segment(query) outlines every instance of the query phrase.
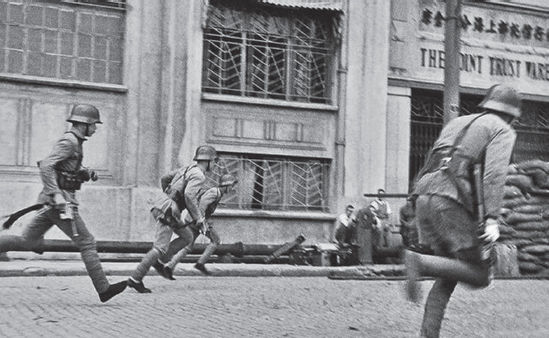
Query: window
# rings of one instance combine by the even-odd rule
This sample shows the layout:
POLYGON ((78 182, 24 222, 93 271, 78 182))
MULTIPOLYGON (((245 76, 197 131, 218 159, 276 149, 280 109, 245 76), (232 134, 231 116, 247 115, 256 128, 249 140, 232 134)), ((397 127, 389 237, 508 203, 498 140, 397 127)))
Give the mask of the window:
MULTIPOLYGON (((419 90, 413 90, 411 106, 411 133, 409 178, 411 184, 423 165, 429 151, 442 130, 443 118, 443 93, 419 90)), ((549 161, 549 103, 530 101, 522 101, 522 116, 514 125, 517 135, 512 161, 517 162, 534 159, 549 161)), ((461 114, 479 113, 477 106, 482 100, 483 96, 467 95, 462 95, 460 100, 461 114)))
POLYGON ((226 173, 234 175, 239 180, 234 193, 223 196, 221 206, 232 208, 254 210, 277 210, 328 211, 327 197, 328 195, 329 163, 323 160, 309 159, 295 160, 291 159, 263 156, 222 154, 215 168, 208 175, 207 186, 216 186, 220 176, 226 173))
POLYGON ((0 72, 52 78, 102 83, 122 84, 122 74, 124 15, 125 1, 81 0, 52 2, 48 1, 32 1, 0 0, 0 72))
POLYGON ((231 2, 211 1, 207 23, 204 34, 203 92, 314 103, 330 103, 331 66, 334 53, 333 14, 317 11, 303 10, 299 11, 271 7, 267 9, 257 6, 232 7, 231 2))

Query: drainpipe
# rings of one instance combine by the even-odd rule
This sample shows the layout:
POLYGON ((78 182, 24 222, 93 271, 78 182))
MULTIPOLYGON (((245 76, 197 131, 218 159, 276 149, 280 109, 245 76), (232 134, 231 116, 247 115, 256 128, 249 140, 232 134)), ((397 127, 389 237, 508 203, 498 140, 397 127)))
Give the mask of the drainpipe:
POLYGON ((445 57, 444 80, 444 92, 443 96, 444 104, 444 116, 443 121, 444 125, 459 115, 459 75, 460 31, 461 5, 461 0, 446 0, 446 12, 445 35, 445 57))
POLYGON ((346 143, 345 138, 346 95, 348 60, 348 55, 347 51, 348 47, 349 21, 348 1, 343 1, 343 14, 341 14, 341 20, 343 20, 343 26, 341 34, 341 46, 337 72, 338 80, 338 92, 337 96, 338 108, 336 124, 335 147, 335 189, 334 194, 337 199, 341 198, 345 193, 344 185, 345 171, 345 147, 346 143))

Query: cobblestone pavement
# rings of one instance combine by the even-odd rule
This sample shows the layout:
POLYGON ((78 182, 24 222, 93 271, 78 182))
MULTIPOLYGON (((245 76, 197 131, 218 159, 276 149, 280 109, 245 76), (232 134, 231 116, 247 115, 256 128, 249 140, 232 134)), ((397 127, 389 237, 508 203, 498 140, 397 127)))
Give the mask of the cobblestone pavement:
MULTIPOLYGON (((154 290, 152 294, 139 294, 129 289, 105 304, 100 303, 88 278, 83 276, 63 277, 0 277, 0 337, 412 337, 417 336, 423 309, 404 300, 402 293, 403 281, 380 281, 334 280, 318 277, 298 277, 294 278, 276 277, 179 277, 177 281, 171 282, 152 275, 145 279, 146 285, 154 290)), ((549 337, 549 282, 545 280, 497 280, 487 289, 474 292, 458 286, 450 303, 443 325, 442 337, 549 337)), ((432 282, 423 281, 423 288, 426 293, 432 282)), ((121 277, 111 277, 113 282, 121 277)))

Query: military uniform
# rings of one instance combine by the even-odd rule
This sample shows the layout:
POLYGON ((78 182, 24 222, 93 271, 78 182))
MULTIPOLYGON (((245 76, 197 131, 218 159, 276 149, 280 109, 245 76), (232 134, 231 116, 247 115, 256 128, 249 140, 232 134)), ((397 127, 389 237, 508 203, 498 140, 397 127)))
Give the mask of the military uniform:
POLYGON ((420 195, 416 201, 416 211, 417 223, 420 229, 421 241, 430 245, 434 251, 447 256, 453 256, 460 251, 478 246, 477 224, 474 218, 474 209, 471 197, 473 193, 470 178, 470 165, 474 163, 484 163, 483 187, 484 193, 485 217, 497 218, 498 211, 501 207, 507 168, 510 161, 516 134, 510 125, 494 114, 488 114, 481 116, 474 114, 452 120, 443 130, 433 147, 433 157, 444 158, 444 155, 436 156, 437 151, 443 152, 452 146, 458 133, 471 121, 476 119, 470 126, 453 156, 462 164, 455 169, 454 174, 458 182, 454 182, 449 176, 448 172, 440 169, 440 163, 433 163, 432 172, 428 172, 420 178, 415 187, 414 194, 420 195))
MULTIPOLYGON (((204 265, 220 243, 220 239, 218 234, 209 221, 212 215, 215 211, 223 195, 219 187, 212 187, 202 193, 199 200, 199 209, 203 214, 209 226, 206 230, 205 236, 209 238, 210 242, 197 262, 204 265)), ((165 259, 170 261, 165 265, 172 271, 173 271, 177 263, 190 252, 195 241, 200 234, 201 230, 197 224, 196 220, 188 212, 184 217, 183 224, 189 227, 193 234, 193 239, 191 243, 187 245, 183 241, 176 239, 171 243, 166 256, 165 259)))
POLYGON ((419 286, 416 282, 420 275, 437 277, 427 298, 421 330, 422 337, 438 337, 446 306, 458 282, 463 282, 475 287, 485 287, 491 282, 490 263, 481 256, 483 241, 494 242, 499 235, 497 218, 502 202, 507 169, 511 158, 516 135, 510 124, 513 119, 520 116, 520 96, 516 90, 506 85, 496 85, 491 88, 479 107, 485 109, 483 113, 459 117, 451 121, 444 127, 419 175, 414 191, 416 198, 416 223, 418 227, 420 244, 427 244, 433 249, 435 256, 405 251, 405 262, 408 276, 407 291, 408 297, 415 302, 419 300, 419 286), (481 242, 479 232, 483 233, 481 242))
POLYGON ((193 241, 193 235, 189 228, 184 225, 180 219, 180 210, 185 208, 188 212, 188 217, 194 221, 203 219, 203 212, 198 206, 198 196, 201 188, 205 181, 205 176, 201 169, 194 165, 171 172, 161 178, 161 184, 163 189, 167 194, 155 204, 151 210, 152 215, 156 222, 155 240, 152 248, 146 255, 133 273, 131 277, 134 281, 140 283, 150 268, 155 264, 159 264, 158 259, 167 253, 171 238, 174 231, 179 237, 181 242, 185 246, 189 244, 193 241))
POLYGON ((43 241, 45 232, 55 224, 69 237, 80 250, 82 259, 95 288, 103 303, 115 295, 123 291, 126 286, 126 281, 111 285, 108 281, 102 268, 96 247, 96 242, 92 234, 88 230, 78 211, 78 203, 75 191, 80 189, 81 183, 95 177, 95 173, 81 166, 83 155, 82 143, 87 139, 80 129, 74 126, 75 123, 86 124, 86 133, 97 123, 102 123, 99 118, 99 112, 95 106, 78 104, 74 106, 68 121, 73 123, 72 129, 56 142, 52 151, 47 157, 38 163, 43 187, 38 199, 38 203, 45 205, 24 228, 21 236, 6 235, 0 237, 0 252, 19 249, 35 250, 43 241), (65 210, 61 211, 56 207, 55 195, 62 195, 67 204, 65 210), (66 213, 68 208, 72 218, 61 217, 62 212, 66 213))

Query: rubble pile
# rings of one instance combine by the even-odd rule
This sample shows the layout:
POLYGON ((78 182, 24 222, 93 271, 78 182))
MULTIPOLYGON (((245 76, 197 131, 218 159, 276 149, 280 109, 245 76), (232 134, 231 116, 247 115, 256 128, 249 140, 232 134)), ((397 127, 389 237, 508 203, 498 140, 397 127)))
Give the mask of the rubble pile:
POLYGON ((501 236, 499 240, 501 243, 514 245, 518 248, 517 255, 520 273, 527 275, 549 274, 549 162, 544 162, 540 160, 531 160, 509 166, 506 182, 502 215, 502 224, 500 228, 501 236))

